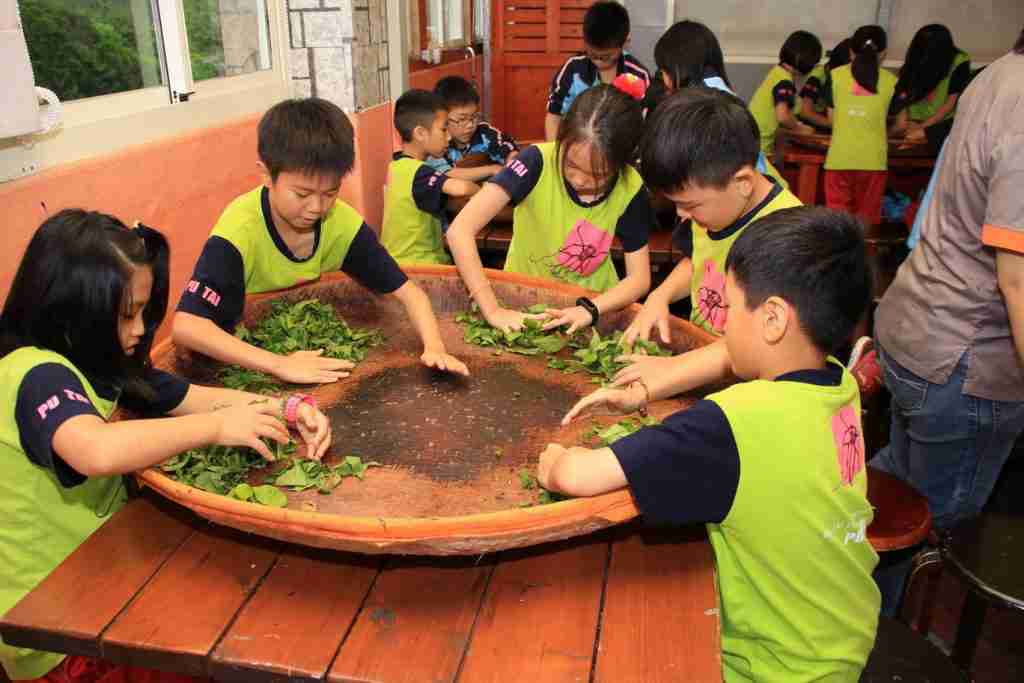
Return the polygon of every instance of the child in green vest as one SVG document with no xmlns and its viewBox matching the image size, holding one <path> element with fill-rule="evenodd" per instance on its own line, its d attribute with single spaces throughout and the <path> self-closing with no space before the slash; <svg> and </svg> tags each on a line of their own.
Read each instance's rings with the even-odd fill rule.
<svg viewBox="0 0 1024 683">
<path fill-rule="evenodd" d="M 323 357 L 320 351 L 301 351 L 286 355 L 277 355 L 238 339 L 232 334 L 242 315 L 246 295 L 282 289 L 317 280 L 323 272 L 342 270 L 372 292 L 398 299 L 424 344 L 421 363 L 441 370 L 469 374 L 464 364 L 446 352 L 428 296 L 413 282 L 409 280 L 360 215 L 337 196 L 343 179 L 352 169 L 355 161 L 354 132 L 346 114 L 332 103 L 316 98 L 283 101 L 266 112 L 258 126 L 258 148 L 263 184 L 233 200 L 219 218 L 201 254 L 174 316 L 173 337 L 176 344 L 224 362 L 262 371 L 291 383 L 326 383 L 348 376 L 351 362 Z"/>
<path fill-rule="evenodd" d="M 909 141 L 922 142 L 927 138 L 926 130 L 938 124 L 950 121 L 954 116 L 958 99 L 971 81 L 971 62 L 968 53 L 956 47 L 951 33 L 947 27 L 941 24 L 930 24 L 919 29 L 908 47 L 904 63 L 900 70 L 892 111 L 903 114 L 897 123 L 896 132 L 905 132 Z"/>
<path fill-rule="evenodd" d="M 261 438 L 287 444 L 289 436 L 282 418 L 302 437 L 310 457 L 319 459 L 330 445 L 330 425 L 310 397 L 297 394 L 285 399 L 195 385 L 151 367 L 149 353 L 155 332 L 164 317 L 168 296 L 168 245 L 161 233 L 141 225 L 131 230 L 114 217 L 70 208 L 51 217 L 36 231 L 25 252 L 0 316 L 0 507 L 0 614 L 12 608 L 127 500 L 121 475 L 152 466 L 189 449 L 211 444 L 252 447 L 270 461 L 274 458 Z M 77 658 L 0 644 L 0 662 L 11 680 L 32 680 L 54 672 L 53 680 L 75 680 L 73 672 L 86 666 Z M 118 404 L 146 419 L 108 421 Z M 152 681 L 192 680 L 150 672 Z M 92 662 L 94 670 L 116 668 L 106 662 Z"/>
<path fill-rule="evenodd" d="M 802 121 L 820 129 L 831 129 L 831 123 L 827 115 L 827 109 L 826 94 L 831 87 L 830 75 L 833 69 L 849 64 L 851 60 L 849 43 L 849 39 L 843 39 L 828 54 L 828 60 L 823 64 L 817 65 L 808 76 L 800 90 L 797 114 Z"/>
<path fill-rule="evenodd" d="M 802 133 L 813 133 L 813 128 L 802 123 L 796 118 L 796 79 L 806 77 L 821 59 L 822 47 L 818 38 L 809 32 L 800 30 L 791 34 L 780 49 L 779 64 L 773 67 L 751 97 L 749 107 L 758 125 L 760 133 L 760 145 L 762 152 L 769 156 L 774 153 L 775 135 L 780 126 Z"/>
<path fill-rule="evenodd" d="M 566 116 L 576 98 L 588 89 L 604 83 L 609 84 L 622 75 L 627 74 L 641 81 L 645 91 L 650 85 L 650 75 L 644 66 L 631 54 L 624 50 L 630 35 L 630 18 L 627 9 L 620 3 L 613 0 L 603 0 L 591 4 L 584 15 L 582 28 L 584 52 L 568 59 L 553 77 L 550 89 L 544 126 L 546 141 L 554 141 L 558 134 L 562 118 Z"/>
<path fill-rule="evenodd" d="M 824 164 L 825 174 L 824 180 L 826 204 L 829 208 L 847 211 L 858 216 L 869 226 L 877 225 L 881 218 L 881 207 L 886 185 L 888 164 L 888 132 L 887 119 L 896 84 L 896 77 L 880 66 L 886 50 L 886 33 L 880 26 L 871 25 L 858 28 L 850 40 L 852 63 L 834 70 L 831 74 L 831 87 L 826 94 L 829 118 L 832 122 L 833 133 Z"/>
<path fill-rule="evenodd" d="M 402 149 L 394 154 L 389 168 L 383 220 L 382 243 L 399 264 L 452 264 L 443 244 L 447 223 L 445 212 L 448 197 L 470 197 L 480 189 L 478 185 L 466 179 L 459 179 L 438 171 L 425 162 L 426 157 L 443 157 L 448 148 L 450 136 L 447 122 L 448 110 L 443 100 L 432 91 L 413 89 L 403 94 L 395 104 L 394 121 L 402 141 Z"/>
<path fill-rule="evenodd" d="M 580 94 L 562 120 L 556 142 L 527 147 L 484 187 L 455 218 L 447 238 L 464 283 L 490 325 L 504 329 L 520 329 L 526 314 L 501 307 L 484 274 L 475 240 L 477 235 L 508 203 L 514 204 L 513 233 L 504 270 L 579 285 L 598 293 L 593 298 L 581 297 L 573 308 L 551 309 L 538 317 L 546 318 L 545 330 L 567 325 L 569 334 L 597 322 L 599 315 L 626 307 L 648 291 L 650 283 L 648 231 L 656 222 L 648 193 L 632 164 L 644 121 L 637 100 L 611 85 L 600 85 Z M 626 277 L 620 281 L 610 254 L 615 238 L 620 239 L 625 259 Z"/>
<path fill-rule="evenodd" d="M 859 226 L 850 216 L 815 206 L 780 210 L 755 222 L 737 239 L 727 258 L 725 300 L 729 313 L 724 342 L 699 350 L 716 361 L 720 381 L 730 372 L 743 381 L 599 450 L 550 444 L 540 457 L 538 480 L 547 490 L 589 497 L 627 486 L 647 522 L 680 525 L 705 523 L 715 554 L 720 610 L 723 675 L 726 682 L 858 681 L 874 642 L 881 598 L 871 574 L 879 559 L 865 535 L 874 515 L 868 500 L 859 393 L 855 379 L 831 354 L 848 339 L 869 302 L 871 279 Z M 628 413 L 676 392 L 664 379 L 599 390 L 576 405 L 562 423 L 599 404 Z"/>
<path fill-rule="evenodd" d="M 716 335 L 722 335 L 727 314 L 723 302 L 724 266 L 730 247 L 751 222 L 774 211 L 801 204 L 793 194 L 755 168 L 760 154 L 757 125 L 743 102 L 730 93 L 719 90 L 686 88 L 665 99 L 648 119 L 640 150 L 641 167 L 648 187 L 665 195 L 675 206 L 680 221 L 673 236 L 673 244 L 684 256 L 662 284 L 647 296 L 644 306 L 623 335 L 628 345 L 638 338 L 647 340 L 656 327 L 663 342 L 669 343 L 669 304 L 691 296 L 691 322 Z"/>
</svg>

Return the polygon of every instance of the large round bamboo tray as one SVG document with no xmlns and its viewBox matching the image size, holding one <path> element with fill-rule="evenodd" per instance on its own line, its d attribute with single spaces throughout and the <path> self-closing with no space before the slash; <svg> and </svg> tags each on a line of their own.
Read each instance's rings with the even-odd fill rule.
<svg viewBox="0 0 1024 683">
<path fill-rule="evenodd" d="M 315 297 L 333 304 L 350 325 L 383 329 L 388 342 L 374 349 L 346 380 L 311 389 L 332 422 L 334 441 L 325 462 L 353 454 L 385 465 L 368 471 L 364 480 L 347 479 L 330 494 L 288 492 L 288 508 L 270 508 L 235 500 L 181 484 L 152 468 L 139 474 L 145 485 L 217 523 L 293 543 L 359 552 L 440 555 L 471 555 L 582 535 L 636 517 L 639 512 L 626 489 L 596 497 L 523 507 L 537 501 L 537 491 L 521 488 L 518 471 L 535 472 L 538 454 L 548 442 L 578 446 L 592 419 L 561 428 L 559 420 L 574 402 L 596 388 L 587 375 L 568 375 L 546 367 L 546 356 L 526 357 L 468 345 L 453 316 L 471 303 L 454 267 L 407 267 L 406 271 L 431 299 L 448 349 L 468 364 L 473 377 L 460 378 L 426 369 L 419 364 L 420 344 L 400 304 L 388 298 L 376 297 L 345 276 L 338 273 L 290 290 L 248 298 L 244 322 L 251 324 L 267 313 L 269 302 L 280 297 L 295 301 Z M 585 290 L 555 282 L 488 270 L 489 279 L 505 306 L 519 307 L 541 302 L 557 306 L 571 305 Z M 153 350 L 155 365 L 199 382 L 212 383 L 218 366 L 206 358 L 178 349 L 167 339 Z M 673 351 L 680 352 L 707 344 L 712 337 L 687 322 L 673 320 Z M 695 398 L 685 397 L 654 403 L 650 412 L 660 418 L 691 405 Z M 636 313 L 636 307 L 601 319 L 601 334 L 624 328 Z M 595 418 L 600 424 L 612 424 L 619 416 Z"/>
</svg>

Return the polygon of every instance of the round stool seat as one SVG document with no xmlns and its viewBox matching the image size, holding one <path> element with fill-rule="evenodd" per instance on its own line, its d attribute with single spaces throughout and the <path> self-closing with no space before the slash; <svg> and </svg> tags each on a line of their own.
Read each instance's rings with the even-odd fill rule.
<svg viewBox="0 0 1024 683">
<path fill-rule="evenodd" d="M 953 683 L 969 683 L 969 677 L 961 671 L 935 645 L 894 618 L 882 617 L 879 622 L 875 645 L 860 679 L 860 683 Z"/>
<path fill-rule="evenodd" d="M 925 498 L 908 484 L 892 474 L 867 466 L 867 499 L 874 509 L 874 518 L 866 533 L 869 541 L 876 551 L 890 551 L 912 547 L 924 541 L 931 527 L 931 515 Z"/>
<path fill-rule="evenodd" d="M 1024 551 L 1024 518 L 997 513 L 987 513 L 954 527 L 946 539 L 943 550 L 944 557 L 975 589 L 997 604 L 1024 611 Z"/>
</svg>

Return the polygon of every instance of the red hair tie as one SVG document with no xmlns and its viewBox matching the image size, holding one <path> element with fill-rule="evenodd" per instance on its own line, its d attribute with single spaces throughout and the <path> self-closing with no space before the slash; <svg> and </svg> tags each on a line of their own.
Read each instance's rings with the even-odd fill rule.
<svg viewBox="0 0 1024 683">
<path fill-rule="evenodd" d="M 618 76 L 612 81 L 611 85 L 622 92 L 637 100 L 641 100 L 644 98 L 647 86 L 642 79 L 632 74 L 626 73 Z"/>
</svg>

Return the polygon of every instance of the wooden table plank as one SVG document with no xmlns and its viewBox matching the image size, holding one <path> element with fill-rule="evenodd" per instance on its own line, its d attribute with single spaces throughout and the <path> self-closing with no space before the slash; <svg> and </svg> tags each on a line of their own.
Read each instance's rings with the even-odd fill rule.
<svg viewBox="0 0 1024 683">
<path fill-rule="evenodd" d="M 118 662 L 193 675 L 205 675 L 208 655 L 258 583 L 273 565 L 280 549 L 277 542 L 218 526 L 208 526 L 196 532 L 180 547 L 102 636 L 102 656 Z"/>
<path fill-rule="evenodd" d="M 100 634 L 201 522 L 188 512 L 156 497 L 145 496 L 132 501 L 116 513 L 31 592 L 4 616 L 0 629 L 5 642 L 11 645 L 89 656 L 100 656 Z"/>
<path fill-rule="evenodd" d="M 211 658 L 210 674 L 220 681 L 322 680 L 356 617 L 381 567 L 384 558 L 288 546 L 216 648 Z"/>
<path fill-rule="evenodd" d="M 540 682 L 589 681 L 602 594 L 610 551 L 608 535 L 601 534 L 582 539 L 502 553 L 488 587 L 467 656 L 458 680 L 462 683 L 522 681 Z"/>
<path fill-rule="evenodd" d="M 381 572 L 351 632 L 339 652 L 326 679 L 333 683 L 352 682 L 420 683 L 424 681 L 435 683 L 454 680 L 468 645 L 484 591 L 493 569 L 490 558 L 477 564 L 477 557 L 452 558 L 396 558 Z"/>
<path fill-rule="evenodd" d="M 656 681 L 720 682 L 722 678 L 717 593 L 714 580 L 714 556 L 702 526 L 680 532 L 634 534 L 613 543 L 600 632 L 598 652 L 593 680 L 599 683 L 644 683 Z"/>
</svg>

